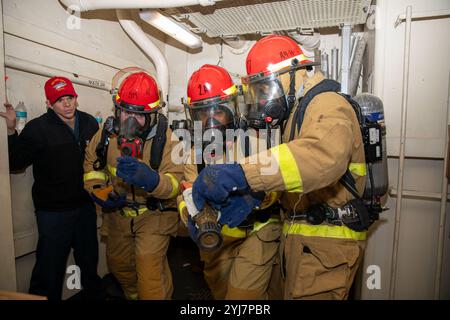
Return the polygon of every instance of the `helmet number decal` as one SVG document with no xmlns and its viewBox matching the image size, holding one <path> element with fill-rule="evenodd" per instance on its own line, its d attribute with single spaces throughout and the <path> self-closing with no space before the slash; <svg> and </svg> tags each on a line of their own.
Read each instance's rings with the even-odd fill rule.
<svg viewBox="0 0 450 320">
<path fill-rule="evenodd" d="M 292 50 L 288 50 L 286 51 L 281 51 L 279 52 L 280 58 L 285 59 L 287 59 L 296 55 L 294 51 Z"/>
<path fill-rule="evenodd" d="M 200 84 L 198 85 L 199 95 L 204 95 L 209 91 L 206 85 L 205 85 Z"/>
</svg>

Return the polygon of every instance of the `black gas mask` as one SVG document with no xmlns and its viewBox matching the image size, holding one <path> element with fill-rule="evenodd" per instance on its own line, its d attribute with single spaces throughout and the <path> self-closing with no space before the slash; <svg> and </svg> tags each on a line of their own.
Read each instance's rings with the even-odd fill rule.
<svg viewBox="0 0 450 320">
<path fill-rule="evenodd" d="M 236 125 L 236 122 L 234 114 L 234 100 L 221 103 L 207 105 L 203 106 L 189 107 L 190 115 L 191 118 L 194 122 L 194 129 L 199 128 L 198 123 L 201 123 L 202 137 L 202 150 L 225 150 L 226 144 L 226 129 L 235 129 Z M 199 135 L 194 135 L 194 137 Z"/>
<path fill-rule="evenodd" d="M 270 100 L 260 100 L 258 103 L 257 108 L 253 108 L 248 105 L 249 111 L 246 117 L 249 127 L 256 129 L 264 129 L 268 127 L 266 126 L 274 127 L 280 124 L 280 122 L 286 119 L 286 115 L 288 111 L 288 108 L 285 96 L 284 96 Z"/>
<path fill-rule="evenodd" d="M 246 105 L 246 109 L 243 113 L 247 121 L 249 127 L 256 129 L 264 129 L 270 127 L 275 127 L 281 124 L 288 116 L 288 106 L 286 98 L 281 82 L 275 76 L 271 76 L 267 77 L 256 78 L 250 77 L 243 78 L 243 86 L 244 100 Z"/>
</svg>

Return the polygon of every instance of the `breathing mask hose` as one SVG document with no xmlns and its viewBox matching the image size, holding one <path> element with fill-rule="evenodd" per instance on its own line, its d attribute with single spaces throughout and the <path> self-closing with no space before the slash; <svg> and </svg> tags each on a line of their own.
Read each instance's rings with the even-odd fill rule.
<svg viewBox="0 0 450 320">
<path fill-rule="evenodd" d="M 271 147 L 271 130 L 270 126 L 268 122 L 266 122 L 266 143 L 267 149 L 268 151 Z"/>
</svg>

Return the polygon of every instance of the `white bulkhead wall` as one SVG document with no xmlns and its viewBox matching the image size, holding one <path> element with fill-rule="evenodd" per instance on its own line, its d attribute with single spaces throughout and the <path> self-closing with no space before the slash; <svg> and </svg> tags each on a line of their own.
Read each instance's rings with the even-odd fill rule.
<svg viewBox="0 0 450 320">
<path fill-rule="evenodd" d="M 448 100 L 450 61 L 450 18 L 448 16 L 439 19 L 413 20 L 411 27 L 411 47 L 408 104 L 405 173 L 403 186 L 405 190 L 440 193 L 442 177 L 445 172 L 443 166 L 444 146 L 447 122 L 445 118 Z M 398 15 L 405 13 L 408 5 L 412 5 L 412 12 L 450 10 L 450 2 L 445 0 L 422 1 L 418 0 L 405 0 L 397 1 L 377 0 L 377 19 L 374 80 L 374 93 L 382 98 L 384 105 L 387 133 L 387 146 L 389 158 L 389 181 L 392 188 L 397 189 L 397 180 L 401 117 L 403 63 L 405 23 L 393 28 Z M 435 288 L 434 281 L 437 257 L 440 204 L 439 200 L 431 200 L 404 198 L 402 202 L 396 281 L 395 299 L 434 299 Z M 382 218 L 371 232 L 366 251 L 361 290 L 361 299 L 388 299 L 390 288 L 396 198 L 390 198 L 387 206 L 391 209 L 382 214 Z M 447 203 L 446 224 L 444 235 L 443 261 L 440 288 L 440 299 L 450 299 L 450 211 Z M 370 265 L 379 265 L 381 272 L 381 289 L 368 289 L 365 282 L 369 275 L 365 272 Z"/>
</svg>

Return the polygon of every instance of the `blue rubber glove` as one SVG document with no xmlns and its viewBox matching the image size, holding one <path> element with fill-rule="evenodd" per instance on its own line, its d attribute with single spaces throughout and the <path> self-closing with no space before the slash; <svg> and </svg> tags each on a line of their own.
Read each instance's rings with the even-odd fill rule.
<svg viewBox="0 0 450 320">
<path fill-rule="evenodd" d="M 264 192 L 259 192 L 257 193 L 254 192 L 243 195 L 232 195 L 227 202 L 226 205 L 221 206 L 220 210 L 221 214 L 219 221 L 221 224 L 225 224 L 232 228 L 236 227 L 243 222 L 252 211 L 255 208 L 260 206 L 265 196 Z"/>
<path fill-rule="evenodd" d="M 158 172 L 152 169 L 147 165 L 139 161 L 135 158 L 127 156 L 117 158 L 118 163 L 117 166 L 117 176 L 123 179 L 127 184 L 134 185 L 143 189 L 148 192 L 152 192 L 156 187 L 159 183 L 160 178 Z"/>
<path fill-rule="evenodd" d="M 92 200 L 100 206 L 107 209 L 121 208 L 125 206 L 126 204 L 126 195 L 118 195 L 115 193 L 110 193 L 107 200 L 103 200 L 99 198 L 94 194 L 90 193 Z"/>
<path fill-rule="evenodd" d="M 191 216 L 189 214 L 188 218 L 188 222 L 187 225 L 190 238 L 198 245 L 198 228 L 197 228 L 195 223 Z"/>
<path fill-rule="evenodd" d="M 193 200 L 196 206 L 199 210 L 203 209 L 206 200 L 214 209 L 220 209 L 221 206 L 226 204 L 231 192 L 236 194 L 241 192 L 246 193 L 250 192 L 250 188 L 246 180 L 242 167 L 238 164 L 218 164 L 206 166 L 200 173 L 193 185 Z"/>
</svg>

